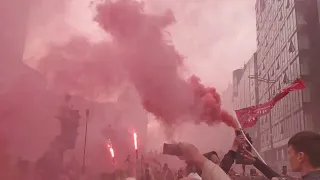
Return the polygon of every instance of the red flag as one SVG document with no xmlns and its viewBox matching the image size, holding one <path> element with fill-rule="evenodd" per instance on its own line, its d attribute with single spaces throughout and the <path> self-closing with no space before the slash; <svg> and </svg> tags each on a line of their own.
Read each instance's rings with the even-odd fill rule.
<svg viewBox="0 0 320 180">
<path fill-rule="evenodd" d="M 301 90 L 305 88 L 306 86 L 304 82 L 300 79 L 298 78 L 297 80 L 293 82 L 290 86 L 282 90 L 271 100 L 265 103 L 257 105 L 258 106 L 253 106 L 237 110 L 235 110 L 238 119 L 240 124 L 241 124 L 242 128 L 247 128 L 251 127 L 255 125 L 257 121 L 257 117 L 259 117 L 268 114 L 278 101 L 285 97 L 287 95 L 292 91 Z"/>
</svg>

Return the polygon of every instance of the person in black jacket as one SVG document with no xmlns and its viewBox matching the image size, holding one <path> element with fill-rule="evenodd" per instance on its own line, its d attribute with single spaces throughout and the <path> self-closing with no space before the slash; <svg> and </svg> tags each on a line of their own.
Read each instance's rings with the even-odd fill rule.
<svg viewBox="0 0 320 180">
<path fill-rule="evenodd" d="M 228 173 L 232 166 L 236 158 L 236 153 L 239 147 L 240 148 L 246 141 L 243 135 L 237 135 L 235 139 L 231 150 L 227 153 L 221 161 L 220 166 L 226 173 Z M 244 149 L 244 153 L 243 155 L 246 159 L 246 161 L 251 161 L 252 164 L 262 173 L 269 179 L 271 179 L 274 177 L 280 177 L 280 174 L 279 174 L 272 170 L 269 166 L 264 163 L 259 159 L 254 156 L 250 151 Z M 251 138 L 247 135 L 248 140 L 252 143 Z"/>
<path fill-rule="evenodd" d="M 256 157 L 250 152 L 246 150 L 245 149 L 243 156 L 245 156 L 246 159 L 252 163 L 255 168 L 256 168 L 269 179 L 271 179 L 275 177 L 281 177 L 281 175 L 274 171 L 267 165 L 258 158 Z"/>
<path fill-rule="evenodd" d="M 232 148 L 228 151 L 227 155 L 226 153 L 220 163 L 220 167 L 227 173 L 228 173 L 234 163 L 234 162 L 236 158 L 236 153 L 238 150 L 246 141 L 243 135 L 242 134 L 237 136 L 236 136 L 233 143 Z"/>
</svg>

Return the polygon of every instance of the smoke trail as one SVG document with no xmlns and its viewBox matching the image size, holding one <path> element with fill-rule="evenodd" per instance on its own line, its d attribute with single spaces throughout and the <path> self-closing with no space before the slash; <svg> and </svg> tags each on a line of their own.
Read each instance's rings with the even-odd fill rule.
<svg viewBox="0 0 320 180">
<path fill-rule="evenodd" d="M 62 46 L 52 46 L 48 54 L 41 59 L 39 68 L 42 73 L 51 78 L 54 87 L 58 87 L 76 93 L 93 98 L 97 98 L 101 93 L 114 91 L 113 90 L 122 83 L 127 82 L 132 83 L 141 98 L 141 102 L 147 111 L 153 114 L 167 125 L 178 124 L 181 122 L 183 117 L 190 116 L 196 122 L 204 122 L 210 125 L 223 121 L 228 125 L 232 127 L 236 127 L 231 116 L 226 112 L 221 109 L 221 102 L 220 97 L 214 88 L 203 87 L 198 78 L 194 77 L 187 81 L 180 75 L 180 68 L 183 67 L 183 58 L 170 43 L 165 29 L 175 22 L 172 12 L 168 11 L 161 16 L 148 14 L 143 11 L 143 5 L 138 2 L 130 0 L 121 0 L 114 2 L 105 2 L 97 5 L 97 15 L 95 19 L 104 30 L 112 36 L 112 42 L 93 43 L 82 37 L 73 38 L 66 44 Z"/>
</svg>

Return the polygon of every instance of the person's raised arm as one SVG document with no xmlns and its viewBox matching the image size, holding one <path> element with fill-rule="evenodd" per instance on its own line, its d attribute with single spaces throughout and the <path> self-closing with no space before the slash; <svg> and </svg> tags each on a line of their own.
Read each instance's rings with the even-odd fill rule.
<svg viewBox="0 0 320 180">
<path fill-rule="evenodd" d="M 202 172 L 201 176 L 203 180 L 231 180 L 228 176 L 220 167 L 204 157 L 195 146 L 190 144 L 184 143 L 179 143 L 179 147 L 181 151 L 183 159 L 193 163 L 194 164 L 200 169 L 202 170 Z"/>
<path fill-rule="evenodd" d="M 269 179 L 271 179 L 275 177 L 280 177 L 280 174 L 279 174 L 273 170 L 267 165 L 260 160 L 260 159 L 256 157 L 250 152 L 246 150 L 245 150 L 243 155 L 246 159 L 247 160 L 251 162 L 255 167 Z"/>
<path fill-rule="evenodd" d="M 227 155 L 226 153 L 220 163 L 220 167 L 224 170 L 225 173 L 228 173 L 230 170 L 233 164 L 235 159 L 236 159 L 236 152 L 237 152 L 239 147 L 243 144 L 244 144 L 246 140 L 245 139 L 243 135 L 239 135 L 235 137 L 232 147 L 228 152 Z"/>
</svg>

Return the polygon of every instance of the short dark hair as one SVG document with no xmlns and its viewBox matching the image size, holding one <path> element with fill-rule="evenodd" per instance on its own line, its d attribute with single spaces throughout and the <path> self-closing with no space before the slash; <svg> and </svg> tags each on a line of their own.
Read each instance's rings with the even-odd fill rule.
<svg viewBox="0 0 320 180">
<path fill-rule="evenodd" d="M 218 158 L 219 160 L 219 157 L 216 151 L 212 151 L 204 154 L 202 155 L 207 158 L 207 159 L 211 161 L 211 157 L 212 155 L 216 155 Z"/>
<path fill-rule="evenodd" d="M 297 152 L 302 152 L 306 154 L 309 158 L 309 160 L 310 164 L 314 167 L 320 167 L 320 134 L 310 131 L 304 131 L 300 132 L 291 137 L 288 142 L 288 146 L 290 146 Z"/>
</svg>

